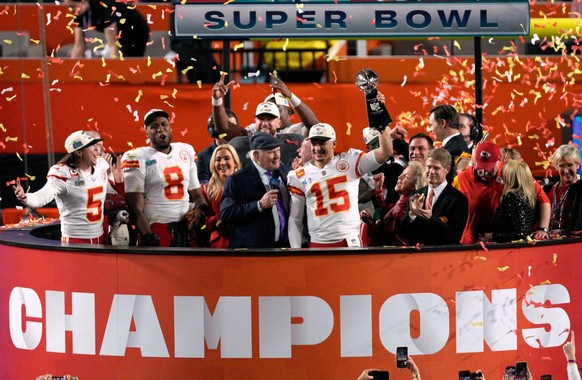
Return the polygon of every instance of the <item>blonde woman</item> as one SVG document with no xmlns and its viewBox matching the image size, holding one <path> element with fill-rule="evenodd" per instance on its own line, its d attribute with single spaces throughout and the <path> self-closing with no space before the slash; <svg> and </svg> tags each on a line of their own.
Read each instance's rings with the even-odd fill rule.
<svg viewBox="0 0 582 380">
<path fill-rule="evenodd" d="M 203 194 L 208 205 L 210 205 L 210 211 L 206 221 L 206 225 L 210 234 L 210 247 L 215 248 L 229 248 L 229 238 L 228 227 L 220 222 L 219 216 L 220 214 L 220 205 L 225 179 L 241 168 L 240 160 L 235 149 L 230 145 L 224 144 L 217 146 L 211 157 L 209 168 L 211 173 L 211 177 L 209 181 L 203 188 Z"/>
<path fill-rule="evenodd" d="M 535 219 L 536 193 L 532 174 L 527 164 L 523 162 L 512 160 L 508 160 L 505 164 L 502 170 L 502 176 L 504 183 L 503 193 L 501 202 L 496 211 L 493 220 L 494 230 L 490 239 L 496 242 L 508 242 L 527 238 L 530 233 Z M 484 240 L 489 240 L 487 235 Z"/>
<path fill-rule="evenodd" d="M 553 186 L 548 195 L 551 203 L 551 212 L 550 229 L 555 232 L 568 234 L 574 231 L 582 230 L 582 183 L 578 180 L 577 173 L 580 166 L 580 153 L 577 147 L 573 145 L 566 144 L 559 147 L 552 157 L 552 163 L 559 175 L 559 181 Z"/>
</svg>

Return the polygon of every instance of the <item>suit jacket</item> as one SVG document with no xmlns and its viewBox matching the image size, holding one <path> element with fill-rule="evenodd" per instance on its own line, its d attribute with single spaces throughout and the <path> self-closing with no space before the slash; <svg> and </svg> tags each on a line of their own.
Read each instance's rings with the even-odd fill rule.
<svg viewBox="0 0 582 380">
<path fill-rule="evenodd" d="M 461 135 L 457 135 L 452 138 L 443 146 L 452 156 L 453 160 L 464 152 L 471 153 L 466 143 Z"/>
<path fill-rule="evenodd" d="M 449 184 L 445 188 L 438 198 L 432 209 L 432 214 L 431 218 L 427 220 L 417 217 L 412 222 L 408 212 L 407 212 L 401 225 L 401 234 L 406 240 L 408 244 L 413 245 L 419 243 L 426 245 L 459 244 L 467 220 L 468 212 L 468 201 L 464 195 Z M 428 199 L 428 193 L 429 189 L 428 186 L 413 192 L 425 195 L 425 200 Z"/>
<path fill-rule="evenodd" d="M 211 157 L 213 153 L 217 146 L 215 142 L 214 142 L 208 146 L 197 154 L 196 162 L 198 175 L 198 178 L 201 183 L 207 183 L 211 176 L 210 168 L 209 168 Z"/>
<path fill-rule="evenodd" d="M 220 217 L 222 222 L 230 225 L 230 248 L 272 248 L 280 245 L 275 240 L 275 223 L 271 209 L 259 211 L 258 202 L 267 190 L 261 179 L 259 172 L 253 163 L 230 176 L 225 182 L 220 208 Z M 291 168 L 283 163 L 280 168 L 282 184 L 281 188 L 283 198 L 286 202 L 285 208 L 289 210 L 289 197 L 285 188 L 287 184 L 287 175 Z"/>
<path fill-rule="evenodd" d="M 456 175 L 455 168 L 455 162 L 456 158 L 460 156 L 463 152 L 470 153 L 472 152 L 468 147 L 466 143 L 461 135 L 457 135 L 449 140 L 443 147 L 451 154 L 452 161 L 451 164 L 451 169 L 447 176 L 447 182 L 451 183 Z"/>
</svg>

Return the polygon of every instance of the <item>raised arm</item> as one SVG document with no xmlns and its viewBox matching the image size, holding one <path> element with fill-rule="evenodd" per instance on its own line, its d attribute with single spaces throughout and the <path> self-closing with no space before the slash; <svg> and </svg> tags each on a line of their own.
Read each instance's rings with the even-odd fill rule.
<svg viewBox="0 0 582 380">
<path fill-rule="evenodd" d="M 212 93 L 212 114 L 216 131 L 220 134 L 227 134 L 223 138 L 228 141 L 235 137 L 248 135 L 247 134 L 246 130 L 242 127 L 236 124 L 230 123 L 224 105 L 223 99 L 224 97 L 235 83 L 235 80 L 231 81 L 226 84 L 224 83 L 225 79 L 225 75 L 223 72 L 219 81 L 213 86 Z"/>
<path fill-rule="evenodd" d="M 281 79 L 269 72 L 271 79 L 271 84 L 272 88 L 280 92 L 284 96 L 289 99 L 295 110 L 301 119 L 304 126 L 308 129 L 315 124 L 319 122 L 316 116 L 309 106 L 295 95 L 292 92 Z"/>
<path fill-rule="evenodd" d="M 386 127 L 386 128 L 379 137 L 379 147 L 374 150 L 374 155 L 377 162 L 382 164 L 388 160 L 393 154 L 393 147 L 392 142 L 391 131 L 390 127 Z"/>
</svg>

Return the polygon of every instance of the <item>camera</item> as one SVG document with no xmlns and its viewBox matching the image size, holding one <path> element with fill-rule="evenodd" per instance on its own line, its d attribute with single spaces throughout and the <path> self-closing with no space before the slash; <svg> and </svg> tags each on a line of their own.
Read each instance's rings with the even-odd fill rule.
<svg viewBox="0 0 582 380">
<path fill-rule="evenodd" d="M 369 374 L 372 378 L 374 380 L 389 380 L 389 372 L 387 371 L 370 371 Z"/>
<path fill-rule="evenodd" d="M 406 368 L 407 364 L 408 356 L 408 351 L 407 347 L 397 347 L 396 354 L 396 364 L 397 368 Z"/>
</svg>

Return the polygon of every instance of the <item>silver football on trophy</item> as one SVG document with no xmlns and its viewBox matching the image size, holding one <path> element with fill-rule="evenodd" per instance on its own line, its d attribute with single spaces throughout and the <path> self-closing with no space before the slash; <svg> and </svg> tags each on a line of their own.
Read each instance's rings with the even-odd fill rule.
<svg viewBox="0 0 582 380">
<path fill-rule="evenodd" d="M 377 73 L 370 69 L 363 69 L 359 71 L 355 78 L 355 83 L 358 88 L 366 94 L 367 94 L 375 90 L 378 84 L 379 80 Z"/>
</svg>

